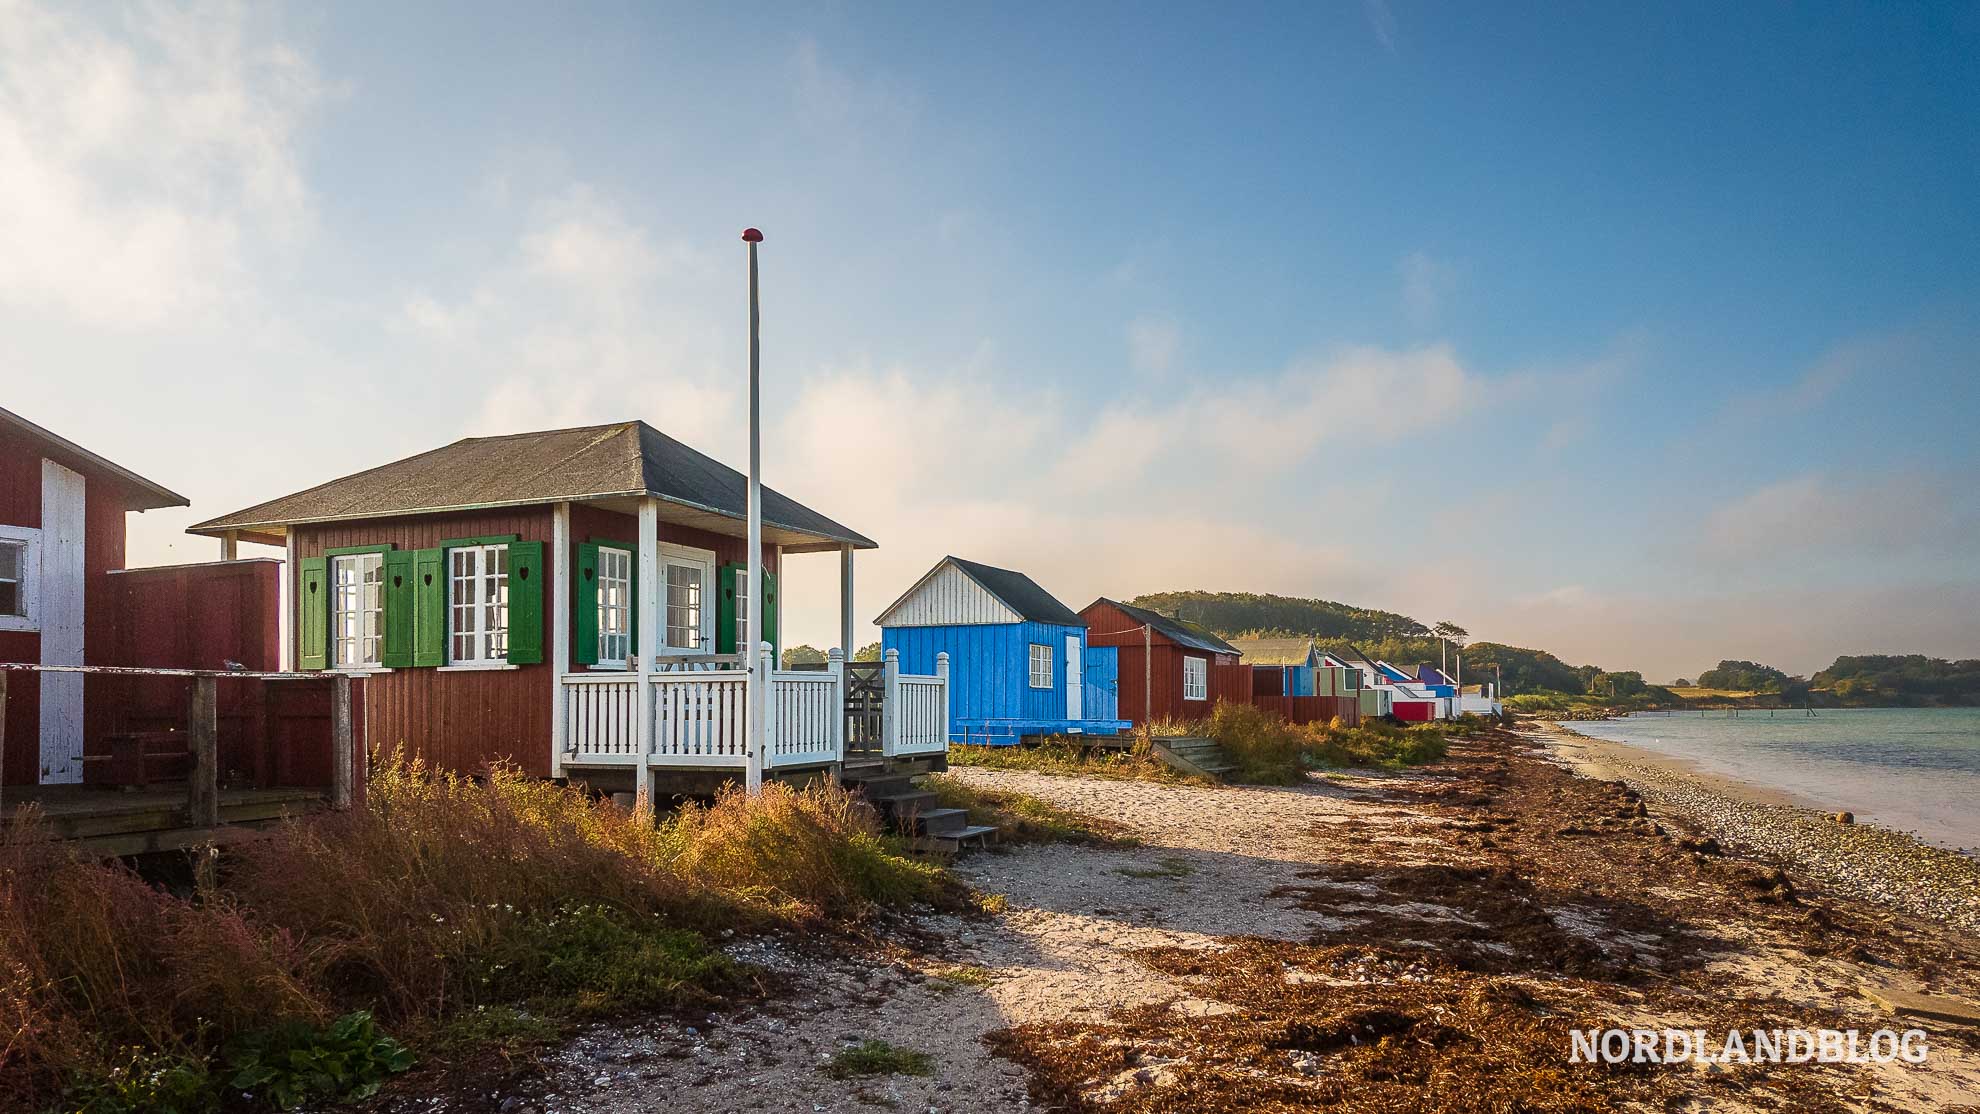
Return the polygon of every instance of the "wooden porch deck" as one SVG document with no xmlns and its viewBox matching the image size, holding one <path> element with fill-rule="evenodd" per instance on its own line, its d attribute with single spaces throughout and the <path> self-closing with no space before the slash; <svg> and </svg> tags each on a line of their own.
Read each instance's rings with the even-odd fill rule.
<svg viewBox="0 0 1980 1114">
<path fill-rule="evenodd" d="M 282 819 L 329 809 L 330 802 L 326 791 L 306 788 L 219 789 L 218 824 L 193 824 L 188 809 L 189 787 L 183 783 L 161 783 L 137 789 L 75 785 L 8 787 L 0 798 L 0 828 L 12 835 L 17 824 L 35 823 L 51 838 L 73 842 L 87 853 L 109 857 L 168 851 L 243 838 Z"/>
</svg>

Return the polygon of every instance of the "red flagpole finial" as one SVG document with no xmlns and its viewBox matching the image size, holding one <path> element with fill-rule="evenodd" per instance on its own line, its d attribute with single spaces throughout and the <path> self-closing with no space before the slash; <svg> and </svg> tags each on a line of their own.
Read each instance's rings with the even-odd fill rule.
<svg viewBox="0 0 1980 1114">
<path fill-rule="evenodd" d="M 746 228 L 742 234 L 742 239 L 747 242 L 754 243 L 763 241 L 763 235 L 757 228 Z"/>
</svg>

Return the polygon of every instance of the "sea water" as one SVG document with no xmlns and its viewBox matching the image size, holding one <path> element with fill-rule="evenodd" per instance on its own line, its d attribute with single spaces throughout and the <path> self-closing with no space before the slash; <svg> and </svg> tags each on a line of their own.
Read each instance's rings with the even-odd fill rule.
<svg viewBox="0 0 1980 1114">
<path fill-rule="evenodd" d="M 1614 720 L 1571 723 L 1576 731 L 1686 760 L 1703 771 L 1794 794 L 1822 810 L 1854 812 L 1856 819 L 1915 834 L 1938 845 L 1980 853 L 1980 708 L 1948 709 L 1866 709 L 1765 711 L 1641 713 Z"/>
</svg>

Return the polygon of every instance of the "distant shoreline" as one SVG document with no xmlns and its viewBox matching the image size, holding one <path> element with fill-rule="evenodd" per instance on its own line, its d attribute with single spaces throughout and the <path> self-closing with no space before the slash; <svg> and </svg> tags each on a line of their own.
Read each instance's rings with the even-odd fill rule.
<svg viewBox="0 0 1980 1114">
<path fill-rule="evenodd" d="M 1521 732 L 1582 776 L 1626 782 L 1656 806 L 1688 819 L 1728 846 L 1780 862 L 1837 891 L 1973 932 L 1980 932 L 1980 857 L 1932 845 L 1910 834 L 1869 823 L 1840 824 L 1820 805 L 1793 793 L 1700 770 L 1691 762 L 1636 746 L 1582 735 L 1565 722 L 1538 721 Z"/>
</svg>

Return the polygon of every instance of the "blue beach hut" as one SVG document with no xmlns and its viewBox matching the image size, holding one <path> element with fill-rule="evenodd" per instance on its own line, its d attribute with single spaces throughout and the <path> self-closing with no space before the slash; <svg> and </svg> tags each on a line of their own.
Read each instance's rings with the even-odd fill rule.
<svg viewBox="0 0 1980 1114">
<path fill-rule="evenodd" d="M 933 674 L 938 652 L 949 654 L 951 743 L 1013 745 L 1029 735 L 1113 735 L 1131 726 L 1118 718 L 1118 649 L 1087 646 L 1087 626 L 1079 616 L 1023 574 L 948 555 L 878 617 L 884 651 L 896 651 L 902 673 Z"/>
</svg>

